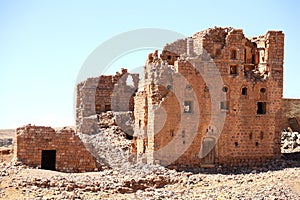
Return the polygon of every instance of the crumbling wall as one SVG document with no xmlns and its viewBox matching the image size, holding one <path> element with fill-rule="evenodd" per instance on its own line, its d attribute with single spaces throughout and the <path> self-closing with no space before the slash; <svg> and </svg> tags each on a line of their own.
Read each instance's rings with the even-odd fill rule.
<svg viewBox="0 0 300 200">
<path fill-rule="evenodd" d="M 75 134 L 74 130 L 70 129 L 64 129 L 56 131 L 50 127 L 36 126 L 27 125 L 16 129 L 17 139 L 17 148 L 16 155 L 18 160 L 27 165 L 34 167 L 41 167 L 42 163 L 42 150 L 56 150 L 56 155 L 55 168 L 57 171 L 68 172 L 80 172 L 93 171 L 98 170 L 99 165 L 97 164 L 96 159 L 92 156 L 78 136 Z"/>
<path fill-rule="evenodd" d="M 108 111 L 113 111 L 117 112 L 124 111 L 133 111 L 134 107 L 134 103 L 133 98 L 137 89 L 139 78 L 138 74 L 131 74 L 127 72 L 127 69 L 122 69 L 121 72 L 117 72 L 114 76 L 108 75 L 109 76 L 102 75 L 98 77 L 94 78 L 89 78 L 85 81 L 82 82 L 77 85 L 76 104 L 76 120 L 77 130 L 81 133 L 88 133 L 86 134 L 96 133 L 99 131 L 99 127 L 97 125 L 97 114 Z"/>
<path fill-rule="evenodd" d="M 185 39 L 179 39 L 176 41 L 170 44 L 166 44 L 160 56 L 161 59 L 167 61 L 168 64 L 170 65 L 174 65 L 174 63 L 180 56 L 181 55 L 187 52 L 189 47 L 190 47 L 189 44 L 191 43 L 187 43 L 188 39 L 184 38 Z"/>
<path fill-rule="evenodd" d="M 166 48 L 175 50 L 174 54 L 176 59 L 169 59 L 170 51 L 163 51 L 160 58 L 152 59 L 156 52 L 149 57 L 144 71 L 145 81 L 135 97 L 135 123 L 137 151 L 141 155 L 140 157 L 148 162 L 187 167 L 200 166 L 211 166 L 217 164 L 233 166 L 248 165 L 257 165 L 280 156 L 280 149 L 282 94 L 284 34 L 280 31 L 268 31 L 266 35 L 255 38 L 246 38 L 241 29 L 215 27 L 198 33 L 178 43 L 169 44 Z M 224 127 L 214 118 L 224 115 Z M 223 84 L 218 86 L 213 82 L 220 76 Z M 215 145 L 207 150 L 206 145 L 215 143 Z M 172 149 L 168 149 L 171 144 L 175 144 Z M 166 161 L 174 159 L 171 164 Z M 207 156 L 202 153 L 206 151 Z M 181 44 L 186 41 L 186 45 Z"/>
</svg>

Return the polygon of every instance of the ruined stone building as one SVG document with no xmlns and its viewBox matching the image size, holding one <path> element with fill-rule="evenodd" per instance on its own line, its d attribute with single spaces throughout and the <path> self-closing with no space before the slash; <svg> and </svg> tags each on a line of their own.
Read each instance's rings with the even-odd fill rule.
<svg viewBox="0 0 300 200">
<path fill-rule="evenodd" d="M 28 126 L 17 129 L 17 157 L 26 164 L 64 171 L 91 171 L 99 167 L 99 161 L 79 136 L 80 134 L 92 136 L 108 125 L 102 121 L 107 116 L 102 114 L 108 111 L 113 117 L 108 120 L 113 121 L 127 134 L 127 139 L 132 139 L 132 153 L 138 162 L 155 163 L 170 167 L 190 168 L 195 167 L 213 167 L 218 165 L 231 166 L 253 166 L 280 157 L 280 137 L 282 129 L 298 120 L 299 113 L 292 113 L 292 107 L 300 105 L 300 100 L 282 100 L 283 85 L 284 34 L 280 31 L 268 31 L 265 35 L 249 38 L 245 37 L 241 29 L 215 27 L 196 33 L 191 37 L 180 39 L 165 46 L 160 54 L 156 51 L 148 56 L 142 76 L 130 73 L 125 68 L 113 75 L 103 75 L 85 80 L 77 85 L 76 108 L 76 123 L 77 131 L 65 130 L 57 133 L 49 127 L 42 127 Z M 101 141 L 104 145 L 109 140 Z"/>
<path fill-rule="evenodd" d="M 283 77 L 284 34 L 280 31 L 268 31 L 265 35 L 252 38 L 245 37 L 241 29 L 227 28 L 213 28 L 196 33 L 191 37 L 179 40 L 165 46 L 159 59 L 157 52 L 150 54 L 145 67 L 144 78 L 135 97 L 135 133 L 138 157 L 149 163 L 157 163 L 167 166 L 197 167 L 213 166 L 220 164 L 230 166 L 241 166 L 256 165 L 280 156 L 280 147 Z"/>
<path fill-rule="evenodd" d="M 43 169 L 55 170 L 59 171 L 68 172 L 82 172 L 98 170 L 101 166 L 99 165 L 97 161 L 90 153 L 86 148 L 84 144 L 75 132 L 71 129 L 63 129 L 59 131 L 55 131 L 53 128 L 49 127 L 26 125 L 28 126 L 21 127 L 16 130 L 17 136 L 16 140 L 17 144 L 16 155 L 19 161 L 29 166 L 35 167 L 39 167 Z"/>
<path fill-rule="evenodd" d="M 121 69 L 121 72 L 117 72 L 115 76 L 109 75 L 108 76 L 102 75 L 98 77 L 93 78 L 89 78 L 85 81 L 82 82 L 77 85 L 76 114 L 76 123 L 78 132 L 90 134 L 98 131 L 98 126 L 99 118 L 97 118 L 97 114 L 108 111 L 122 112 L 123 111 L 133 111 L 134 107 L 134 96 L 137 89 L 139 78 L 139 74 L 131 74 L 127 72 L 127 69 Z"/>
<path fill-rule="evenodd" d="M 36 126 L 29 125 L 16 129 L 16 149 L 15 153 L 18 160 L 29 166 L 66 172 L 80 172 L 101 170 L 103 163 L 99 160 L 99 156 L 95 155 L 90 146 L 83 141 L 80 134 L 93 134 L 100 131 L 101 123 L 101 118 L 98 114 L 110 111 L 118 112 L 120 114 L 115 116 L 116 120 L 121 128 L 132 134 L 127 137 L 132 138 L 133 130 L 131 126 L 124 123 L 132 119 L 134 104 L 133 100 L 137 87 L 139 79 L 138 74 L 129 74 L 126 69 L 122 69 L 120 73 L 118 71 L 115 76 L 101 76 L 87 79 L 77 85 L 76 120 L 77 129 L 76 132 L 72 129 L 64 129 L 57 131 L 50 127 Z"/>
</svg>

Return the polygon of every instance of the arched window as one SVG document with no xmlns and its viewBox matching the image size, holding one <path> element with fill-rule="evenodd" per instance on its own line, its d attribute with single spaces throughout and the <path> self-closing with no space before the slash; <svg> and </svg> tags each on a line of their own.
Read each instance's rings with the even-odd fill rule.
<svg viewBox="0 0 300 200">
<path fill-rule="evenodd" d="M 226 86 L 225 85 L 222 89 L 222 91 L 226 93 L 227 91 L 228 93 L 228 87 Z"/>
<path fill-rule="evenodd" d="M 260 91 L 261 93 L 265 93 L 266 92 L 266 88 L 261 88 Z"/>
</svg>

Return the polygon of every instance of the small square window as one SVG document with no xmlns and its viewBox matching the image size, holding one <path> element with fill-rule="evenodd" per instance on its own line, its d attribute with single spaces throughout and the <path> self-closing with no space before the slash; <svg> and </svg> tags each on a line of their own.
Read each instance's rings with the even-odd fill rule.
<svg viewBox="0 0 300 200">
<path fill-rule="evenodd" d="M 184 113 L 191 113 L 192 111 L 192 102 L 190 101 L 184 101 Z"/>
<path fill-rule="evenodd" d="M 220 104 L 220 108 L 223 110 L 228 110 L 229 108 L 229 102 L 227 101 L 222 102 Z"/>
</svg>

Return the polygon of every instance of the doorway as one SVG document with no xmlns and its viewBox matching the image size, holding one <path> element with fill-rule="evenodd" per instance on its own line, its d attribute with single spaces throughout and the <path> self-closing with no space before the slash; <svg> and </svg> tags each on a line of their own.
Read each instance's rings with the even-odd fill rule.
<svg viewBox="0 0 300 200">
<path fill-rule="evenodd" d="M 215 138 L 211 137 L 208 137 L 204 138 L 202 143 L 201 158 L 202 158 L 201 162 L 201 166 L 204 167 L 214 167 L 215 161 Z"/>
<path fill-rule="evenodd" d="M 56 156 L 56 150 L 42 150 L 42 154 L 41 167 L 42 169 L 51 170 L 55 170 Z"/>
</svg>

